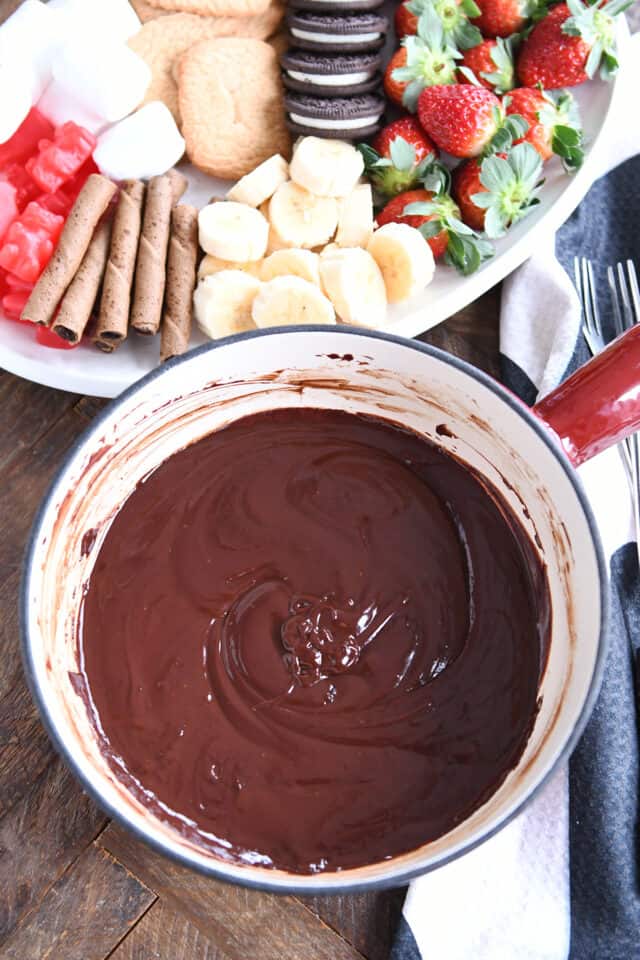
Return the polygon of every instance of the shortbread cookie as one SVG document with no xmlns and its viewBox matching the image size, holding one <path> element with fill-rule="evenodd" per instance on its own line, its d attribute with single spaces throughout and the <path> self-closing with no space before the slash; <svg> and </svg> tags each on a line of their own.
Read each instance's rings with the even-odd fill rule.
<svg viewBox="0 0 640 960">
<path fill-rule="evenodd" d="M 291 143 L 285 120 L 282 85 L 277 55 L 270 45 L 262 41 L 250 39 L 222 38 L 196 43 L 181 57 L 179 65 L 179 106 L 187 153 L 193 163 L 207 173 L 226 179 L 239 179 L 275 153 L 289 157 Z"/>
<path fill-rule="evenodd" d="M 271 3 L 264 12 L 254 17 L 241 18 L 221 17 L 203 17 L 192 14 L 170 14 L 147 22 L 129 42 L 129 46 L 146 61 L 152 72 L 152 81 L 147 90 L 143 103 L 159 100 L 164 102 L 179 124 L 177 84 L 174 75 L 174 66 L 182 54 L 197 41 L 217 37 L 230 36 L 266 39 L 276 31 L 284 15 L 284 5 L 279 1 Z"/>
<path fill-rule="evenodd" d="M 221 17 L 225 16 L 236 17 L 248 17 L 263 12 L 269 6 L 269 0 L 147 0 L 150 6 L 174 12 L 184 12 L 208 16 Z"/>
<path fill-rule="evenodd" d="M 154 7 L 145 0 L 130 0 L 131 5 L 142 23 L 164 16 L 169 15 L 171 11 L 160 8 Z"/>
</svg>

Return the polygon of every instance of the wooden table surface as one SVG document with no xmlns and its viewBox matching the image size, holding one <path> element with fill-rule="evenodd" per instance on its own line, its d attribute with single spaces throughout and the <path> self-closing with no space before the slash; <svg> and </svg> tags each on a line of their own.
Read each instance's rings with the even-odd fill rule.
<svg viewBox="0 0 640 960">
<path fill-rule="evenodd" d="M 0 537 L 0 938 L 0 960 L 230 960 L 386 960 L 401 908 L 405 889 L 355 895 L 305 898 L 276 896 L 249 891 L 192 874 L 146 848 L 106 817 L 85 794 L 53 750 L 26 687 L 20 659 L 17 602 L 23 552 L 38 504 L 68 449 L 106 402 L 34 385 L 0 369 Z M 497 324 L 499 297 L 496 289 L 423 338 L 497 374 Z M 19 4 L 19 0 L 0 0 L 0 23 Z"/>
</svg>

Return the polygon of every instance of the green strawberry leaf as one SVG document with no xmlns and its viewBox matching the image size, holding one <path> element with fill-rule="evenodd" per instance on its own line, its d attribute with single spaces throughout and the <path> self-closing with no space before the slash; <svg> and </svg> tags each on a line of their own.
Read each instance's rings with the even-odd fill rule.
<svg viewBox="0 0 640 960">
<path fill-rule="evenodd" d="M 418 229 L 422 236 L 427 240 L 431 239 L 438 235 L 443 229 L 442 225 L 439 219 L 434 219 L 428 221 L 421 225 Z"/>
<path fill-rule="evenodd" d="M 463 50 L 473 48 L 482 42 L 483 38 L 479 28 L 469 22 L 469 21 L 465 20 L 460 22 L 458 26 L 452 31 L 452 38 L 459 49 Z"/>
<path fill-rule="evenodd" d="M 444 259 L 447 264 L 455 267 L 462 275 L 467 276 L 476 271 L 483 261 L 494 255 L 493 246 L 487 241 L 474 234 L 470 237 L 466 236 L 460 236 L 454 232 L 449 232 L 447 249 Z"/>
<path fill-rule="evenodd" d="M 439 205 L 431 201 L 414 201 L 403 208 L 402 215 L 405 216 L 431 216 L 439 214 Z"/>
<path fill-rule="evenodd" d="M 473 85 L 478 87 L 482 86 L 479 81 L 474 72 L 469 68 L 465 66 L 458 66 L 458 72 L 463 75 L 468 82 Z"/>
<path fill-rule="evenodd" d="M 363 158 L 365 165 L 365 170 L 369 170 L 375 166 L 380 165 L 383 159 L 373 147 L 365 143 L 360 143 L 356 145 Z"/>
<path fill-rule="evenodd" d="M 404 171 L 411 170 L 416 164 L 416 152 L 415 147 L 402 138 L 398 136 L 391 142 L 389 150 L 392 163 L 397 170 Z"/>
<path fill-rule="evenodd" d="M 491 156 L 483 159 L 480 170 L 480 182 L 485 190 L 472 195 L 471 199 L 476 206 L 485 210 L 485 232 L 491 239 L 503 236 L 509 226 L 523 218 L 538 201 L 537 195 L 544 181 L 541 179 L 542 169 L 542 160 L 536 149 L 529 143 L 525 142 L 512 147 L 506 158 Z"/>
<path fill-rule="evenodd" d="M 468 18 L 475 18 L 481 16 L 481 11 L 477 4 L 472 0 L 463 0 L 460 4 L 460 8 Z"/>
</svg>

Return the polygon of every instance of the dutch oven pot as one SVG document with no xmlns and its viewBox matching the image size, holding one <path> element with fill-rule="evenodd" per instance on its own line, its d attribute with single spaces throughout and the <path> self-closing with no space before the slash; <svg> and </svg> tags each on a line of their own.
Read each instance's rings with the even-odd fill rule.
<svg viewBox="0 0 640 960">
<path fill-rule="evenodd" d="M 160 851 L 199 871 L 244 884 L 282 892 L 337 892 L 377 885 L 396 885 L 444 863 L 483 841 L 518 813 L 575 745 L 594 705 L 603 664 L 608 585 L 607 572 L 593 516 L 574 468 L 640 425 L 640 328 L 633 328 L 531 411 L 498 383 L 458 359 L 416 341 L 351 328 L 289 327 L 240 335 L 203 347 L 155 371 L 120 396 L 97 418 L 68 455 L 39 510 L 28 550 L 21 596 L 24 664 L 31 689 L 51 739 L 88 792 L 112 816 Z M 82 596 L 103 531 L 135 484 L 174 452 L 241 416 L 275 408 L 308 406 L 347 410 L 396 421 L 437 443 L 476 470 L 502 495 L 522 522 L 547 569 L 552 603 L 550 653 L 540 687 L 541 704 L 529 742 L 518 764 L 487 802 L 445 836 L 393 859 L 343 871 L 302 876 L 268 868 L 225 863 L 154 816 L 119 782 L 102 756 L 85 703 L 73 687 L 73 675 L 78 669 L 78 622 Z"/>
</svg>

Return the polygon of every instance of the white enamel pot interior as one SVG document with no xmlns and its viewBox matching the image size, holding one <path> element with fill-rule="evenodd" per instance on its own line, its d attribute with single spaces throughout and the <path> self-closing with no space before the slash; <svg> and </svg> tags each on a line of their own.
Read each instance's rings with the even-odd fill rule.
<svg viewBox="0 0 640 960">
<path fill-rule="evenodd" d="M 417 342 L 345 328 L 290 328 L 241 335 L 201 349 L 148 376 L 111 404 L 77 443 L 53 483 L 37 517 L 27 557 L 22 591 L 23 653 L 30 686 L 52 740 L 89 793 L 110 814 L 160 851 L 198 870 L 236 882 L 278 891 L 328 892 L 399 883 L 446 862 L 487 838 L 518 812 L 577 741 L 595 699 L 603 658 L 603 629 L 606 616 L 606 574 L 594 522 L 579 483 L 556 438 L 520 402 L 486 376 L 453 357 Z M 552 602 L 551 642 L 548 663 L 540 687 L 541 706 L 527 747 L 518 765 L 484 805 L 448 834 L 407 854 L 355 869 L 305 876 L 259 867 L 228 864 L 191 842 L 151 814 L 118 781 L 102 756 L 86 706 L 74 689 L 70 677 L 78 668 L 78 622 L 83 591 L 109 521 L 138 481 L 175 452 L 240 416 L 281 407 L 324 407 L 372 415 L 395 421 L 438 443 L 483 475 L 510 505 L 529 534 L 547 568 Z M 89 530 L 97 531 L 97 541 L 90 551 L 82 539 Z"/>
</svg>

